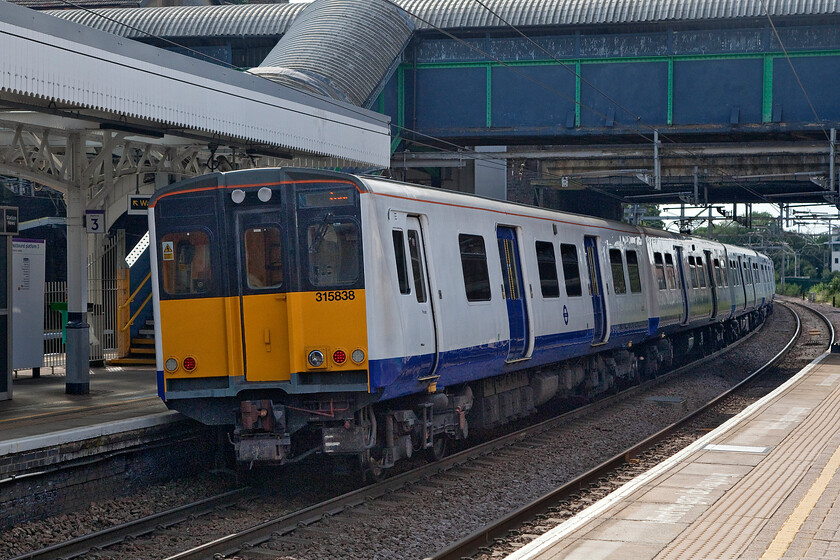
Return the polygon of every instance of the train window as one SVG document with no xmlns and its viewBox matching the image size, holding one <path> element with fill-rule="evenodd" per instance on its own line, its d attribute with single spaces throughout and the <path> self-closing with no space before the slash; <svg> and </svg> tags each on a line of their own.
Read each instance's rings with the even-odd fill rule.
<svg viewBox="0 0 840 560">
<path fill-rule="evenodd" d="M 580 279 L 579 264 L 576 248 L 574 244 L 560 244 L 561 258 L 567 297 L 582 296 L 582 287 Z"/>
<path fill-rule="evenodd" d="M 551 242 L 537 241 L 535 243 L 542 297 L 547 298 L 554 298 L 559 297 L 559 285 L 556 262 L 554 247 Z"/>
<path fill-rule="evenodd" d="M 425 284 L 425 280 L 423 272 L 420 249 L 420 240 L 418 231 L 414 230 L 408 230 L 408 243 L 414 281 L 415 292 L 416 298 L 418 303 L 425 303 L 427 299 Z"/>
<path fill-rule="evenodd" d="M 634 250 L 626 250 L 625 253 L 627 263 L 628 275 L 631 293 L 639 293 L 642 291 L 640 274 L 638 260 L 638 253 Z"/>
<path fill-rule="evenodd" d="M 307 233 L 309 279 L 312 285 L 318 288 L 338 287 L 355 283 L 359 277 L 360 243 L 359 229 L 355 222 L 331 217 L 331 221 L 320 220 L 308 226 Z"/>
<path fill-rule="evenodd" d="M 660 290 L 666 290 L 667 286 L 665 268 L 663 261 L 662 254 L 658 252 L 654 252 L 654 259 L 655 269 L 658 285 Z"/>
<path fill-rule="evenodd" d="M 706 280 L 707 274 L 706 270 L 704 266 L 702 257 L 696 257 L 697 274 L 700 288 L 705 288 L 707 285 Z"/>
<path fill-rule="evenodd" d="M 485 246 L 483 237 L 479 235 L 459 234 L 459 242 L 462 267 L 464 278 L 466 294 L 468 301 L 490 301 L 491 294 Z"/>
<path fill-rule="evenodd" d="M 405 254 L 404 236 L 402 230 L 393 230 L 392 233 L 397 273 L 400 294 L 410 294 L 410 289 L 408 281 L 407 268 Z"/>
<path fill-rule="evenodd" d="M 672 290 L 676 289 L 677 285 L 676 278 L 676 272 L 674 264 L 672 255 L 669 253 L 665 253 L 665 267 L 667 287 Z"/>
<path fill-rule="evenodd" d="M 162 288 L 169 295 L 185 295 L 202 294 L 208 292 L 210 288 L 212 266 L 210 260 L 210 235 L 203 231 L 187 231 L 181 232 L 168 233 L 161 238 L 161 256 Z"/>
<path fill-rule="evenodd" d="M 695 257 L 689 255 L 688 262 L 690 273 L 691 278 L 692 288 L 699 288 L 699 281 L 697 268 L 696 261 Z"/>
<path fill-rule="evenodd" d="M 283 285 L 283 267 L 282 236 L 279 228 L 274 226 L 260 226 L 246 229 L 243 236 L 244 244 L 245 261 L 248 287 L 254 289 L 275 288 Z"/>
<path fill-rule="evenodd" d="M 624 275 L 624 267 L 620 249 L 610 249 L 609 254 L 614 290 L 615 294 L 622 294 L 626 293 L 626 285 Z"/>
</svg>

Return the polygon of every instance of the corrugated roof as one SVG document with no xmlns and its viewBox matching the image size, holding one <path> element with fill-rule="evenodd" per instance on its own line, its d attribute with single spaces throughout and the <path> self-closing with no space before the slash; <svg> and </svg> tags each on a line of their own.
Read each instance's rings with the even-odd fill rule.
<svg viewBox="0 0 840 560">
<path fill-rule="evenodd" d="M 771 16 L 840 14 L 840 2 L 836 0 L 763 0 L 728 0 L 481 0 L 515 26 L 576 25 L 589 25 L 766 17 L 763 5 L 767 6 Z M 128 37 L 136 38 L 144 35 L 128 29 L 116 22 L 122 22 L 156 35 L 171 38 L 179 37 L 276 36 L 284 33 L 293 19 L 298 16 L 307 4 L 267 4 L 104 9 L 88 11 L 76 10 L 54 10 L 46 13 Z M 395 0 L 409 13 L 416 14 L 438 28 L 489 28 L 506 26 L 476 0 Z M 417 28 L 429 28 L 427 24 L 417 20 Z"/>
<path fill-rule="evenodd" d="M 190 37 L 255 37 L 266 36 L 275 37 L 283 34 L 291 23 L 308 4 L 276 4 L 189 6 L 137 8 L 120 8 L 85 10 L 52 10 L 43 12 L 48 14 L 122 36 L 135 39 L 145 37 L 149 34 L 167 38 Z"/>
<path fill-rule="evenodd" d="M 513 25 L 520 26 L 613 24 L 712 19 L 726 19 L 742 17 L 767 17 L 761 0 L 520 0 L 480 0 L 487 6 Z M 434 27 L 451 28 L 477 27 L 481 28 L 505 26 L 502 22 L 487 9 L 475 0 L 397 0 L 407 12 L 415 14 L 430 22 Z M 835 14 L 840 12 L 840 2 L 834 0 L 763 0 L 772 16 Z M 428 24 L 417 22 L 419 28 L 429 28 Z"/>
</svg>

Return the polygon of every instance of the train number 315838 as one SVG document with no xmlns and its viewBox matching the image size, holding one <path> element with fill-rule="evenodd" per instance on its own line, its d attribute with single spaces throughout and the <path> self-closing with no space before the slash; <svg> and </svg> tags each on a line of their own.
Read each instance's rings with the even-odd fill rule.
<svg viewBox="0 0 840 560">
<path fill-rule="evenodd" d="M 345 290 L 339 291 L 316 292 L 316 296 L 315 301 L 318 302 L 345 301 L 355 299 L 355 294 L 353 290 Z"/>
</svg>

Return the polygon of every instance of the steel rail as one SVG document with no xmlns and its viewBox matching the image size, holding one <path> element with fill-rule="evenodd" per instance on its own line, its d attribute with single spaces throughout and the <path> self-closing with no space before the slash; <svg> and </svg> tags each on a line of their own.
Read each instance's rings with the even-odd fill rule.
<svg viewBox="0 0 840 560">
<path fill-rule="evenodd" d="M 44 560 L 69 559 L 84 555 L 95 549 L 100 549 L 120 543 L 129 538 L 141 536 L 178 523 L 194 516 L 201 516 L 221 508 L 229 507 L 236 504 L 250 492 L 250 488 L 241 488 L 145 517 L 99 531 L 14 557 L 8 560 Z"/>
<path fill-rule="evenodd" d="M 349 493 L 223 537 L 169 557 L 164 560 L 199 560 L 226 557 L 247 548 L 252 548 L 270 540 L 291 533 L 297 529 L 314 524 L 326 517 L 336 515 L 457 466 L 488 455 L 495 450 L 525 441 L 537 434 L 550 430 L 559 424 L 566 424 L 570 419 L 603 409 L 627 398 L 638 392 L 657 386 L 678 375 L 729 352 L 758 332 L 764 323 L 742 338 L 717 352 L 620 392 L 550 419 L 470 448 L 440 460 Z"/>
<path fill-rule="evenodd" d="M 424 559 L 425 560 L 460 560 L 470 557 L 484 547 L 494 543 L 495 539 L 520 526 L 523 522 L 531 520 L 548 509 L 624 464 L 632 458 L 666 438 L 691 420 L 715 406 L 746 384 L 780 362 L 792 348 L 801 334 L 802 323 L 798 314 L 791 309 L 797 321 L 797 327 L 789 342 L 771 359 L 740 382 L 703 406 L 641 442 L 629 448 L 598 466 L 572 480 L 563 486 L 482 528 L 453 544 Z M 802 306 L 819 316 L 829 326 L 830 334 L 829 349 L 834 342 L 835 333 L 830 321 L 821 313 L 809 307 Z M 697 362 L 689 365 L 695 368 Z"/>
</svg>

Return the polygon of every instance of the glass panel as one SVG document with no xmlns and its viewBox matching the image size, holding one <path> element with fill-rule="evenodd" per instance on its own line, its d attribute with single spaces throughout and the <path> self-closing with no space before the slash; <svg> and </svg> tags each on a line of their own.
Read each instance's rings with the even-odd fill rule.
<svg viewBox="0 0 840 560">
<path fill-rule="evenodd" d="M 707 285 L 706 280 L 707 276 L 707 272 L 705 267 L 703 261 L 702 257 L 696 257 L 697 274 L 700 288 L 705 288 Z"/>
<path fill-rule="evenodd" d="M 323 288 L 353 284 L 359 277 L 360 265 L 359 267 L 360 247 L 359 230 L 356 224 L 350 221 L 337 221 L 332 223 L 320 222 L 311 224 L 307 230 L 307 239 L 309 267 L 309 279 L 313 286 Z"/>
<path fill-rule="evenodd" d="M 669 253 L 665 253 L 666 273 L 666 277 L 668 288 L 673 290 L 677 288 L 676 273 L 672 255 Z"/>
<path fill-rule="evenodd" d="M 421 258 L 419 233 L 415 230 L 409 230 L 408 235 L 409 251 L 410 253 L 416 298 L 419 304 L 426 302 L 427 298 L 426 290 Z"/>
<path fill-rule="evenodd" d="M 243 234 L 244 243 L 245 263 L 248 287 L 254 289 L 273 288 L 280 287 L 283 283 L 282 237 L 279 228 L 272 226 L 262 226 L 249 228 Z"/>
<path fill-rule="evenodd" d="M 631 293 L 641 293 L 641 281 L 637 255 L 636 250 L 627 250 L 625 253 L 626 257 L 630 289 Z"/>
<path fill-rule="evenodd" d="M 165 234 L 161 240 L 161 257 L 162 289 L 170 295 L 179 295 L 202 294 L 209 291 L 211 279 L 210 244 L 210 237 L 205 231 L 188 231 Z"/>
<path fill-rule="evenodd" d="M 575 245 L 570 244 L 561 244 L 561 258 L 567 297 L 582 296 L 582 288 L 580 278 L 579 266 L 577 254 Z"/>
<path fill-rule="evenodd" d="M 407 270 L 403 232 L 398 230 L 393 230 L 392 232 L 399 289 L 401 294 L 408 294 L 410 291 L 407 274 Z"/>
<path fill-rule="evenodd" d="M 461 259 L 465 285 L 466 296 L 469 301 L 489 301 L 491 296 L 484 238 L 478 235 L 460 234 L 459 240 Z"/>
<path fill-rule="evenodd" d="M 614 290 L 616 294 L 622 294 L 626 293 L 626 285 L 624 275 L 624 271 L 623 262 L 620 249 L 610 249 L 609 254 Z"/>
<path fill-rule="evenodd" d="M 549 242 L 536 241 L 536 252 L 541 289 L 542 294 L 544 298 L 552 298 L 559 297 L 559 285 L 554 248 L 553 244 Z"/>
<path fill-rule="evenodd" d="M 518 277 L 514 263 L 515 256 L 514 251 L 513 240 L 509 239 L 498 239 L 498 245 L 500 253 L 501 264 L 506 295 L 507 299 L 514 300 L 521 299 L 521 291 L 518 282 Z"/>
<path fill-rule="evenodd" d="M 668 288 L 666 278 L 665 267 L 663 263 L 662 254 L 657 251 L 654 255 L 655 270 L 659 289 L 664 290 Z"/>
</svg>

